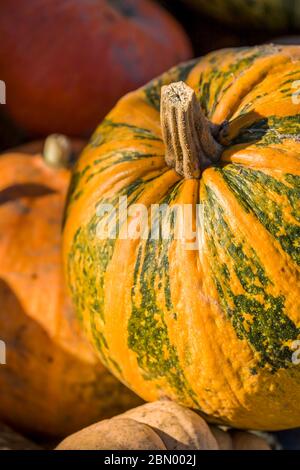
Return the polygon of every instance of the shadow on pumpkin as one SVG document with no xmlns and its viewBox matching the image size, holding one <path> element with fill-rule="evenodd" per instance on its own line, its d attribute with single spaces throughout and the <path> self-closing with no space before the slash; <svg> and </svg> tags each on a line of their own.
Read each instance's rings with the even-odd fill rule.
<svg viewBox="0 0 300 470">
<path fill-rule="evenodd" d="M 23 197 L 29 197 L 33 198 L 45 196 L 56 193 L 54 192 L 56 191 L 51 188 L 41 184 L 15 184 L 17 185 L 12 185 L 0 191 L 0 205 L 9 202 L 14 201 Z"/>
<path fill-rule="evenodd" d="M 0 337 L 6 344 L 6 365 L 0 365 L 0 419 L 20 431 L 51 436 L 65 436 L 94 422 L 122 412 L 130 406 L 142 402 L 137 398 L 133 404 L 131 393 L 101 366 L 96 359 L 92 360 L 69 354 L 55 338 L 51 338 L 45 329 L 24 310 L 21 303 L 9 285 L 5 280 L 0 279 Z M 88 347 L 82 338 L 78 338 L 78 350 Z"/>
<path fill-rule="evenodd" d="M 239 115 L 229 123 L 229 130 L 228 135 L 223 138 L 222 142 L 225 147 L 237 145 L 242 145 L 243 148 L 257 144 L 260 146 L 268 145 L 272 140 L 279 139 L 280 141 L 280 134 L 272 121 L 272 117 L 266 117 L 254 111 L 250 111 Z"/>
</svg>

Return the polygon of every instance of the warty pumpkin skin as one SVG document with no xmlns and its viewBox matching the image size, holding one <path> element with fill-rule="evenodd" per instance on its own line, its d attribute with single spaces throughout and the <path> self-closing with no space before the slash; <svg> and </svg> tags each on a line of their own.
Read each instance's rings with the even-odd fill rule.
<svg viewBox="0 0 300 470">
<path fill-rule="evenodd" d="M 149 0 L 53 0 L 12 0 L 0 4 L 0 41 L 1 45 L 0 68 L 0 78 L 5 81 L 7 89 L 7 102 L 5 109 L 13 121 L 21 128 L 31 135 L 47 135 L 51 133 L 60 132 L 74 136 L 89 136 L 95 127 L 121 96 L 146 82 L 182 60 L 186 60 L 192 56 L 191 47 L 187 37 L 181 27 L 168 13 L 155 3 Z"/>
<path fill-rule="evenodd" d="M 109 417 L 141 401 L 115 379 L 101 364 L 83 336 L 64 286 L 61 259 L 61 228 L 63 208 L 70 175 L 69 170 L 49 168 L 39 154 L 32 155 L 16 152 L 4 154 L 0 156 L 0 315 L 0 339 L 6 343 L 6 365 L 0 365 L 0 419 L 7 422 L 16 429 L 51 436 L 65 436 L 104 417 Z"/>
<path fill-rule="evenodd" d="M 300 27 L 300 5 L 298 1 L 290 0 L 199 0 L 187 0 L 187 2 L 201 11 L 221 21 L 240 28 L 253 29 L 286 30 Z"/>
<path fill-rule="evenodd" d="M 197 410 L 212 420 L 241 428 L 272 430 L 300 426 L 300 368 L 292 360 L 296 340 L 300 338 L 300 285 L 299 281 L 300 189 L 300 106 L 295 99 L 295 81 L 300 80 L 300 47 L 265 45 L 260 47 L 222 50 L 172 69 L 157 79 L 123 98 L 100 125 L 80 157 L 72 179 L 64 235 L 64 264 L 77 315 L 105 365 L 118 377 L 146 400 L 152 401 L 165 396 Z M 218 126 L 228 119 L 227 133 L 221 134 L 221 160 L 203 170 L 199 177 L 184 178 L 165 163 L 166 150 L 160 123 L 160 97 L 162 86 L 182 80 L 193 90 L 208 119 Z M 134 203 L 153 204 L 202 204 L 199 216 L 200 234 L 197 250 L 186 250 L 182 241 L 173 237 L 177 221 L 173 215 L 171 237 L 167 239 L 98 238 L 97 227 L 106 220 L 96 211 L 100 203 L 110 203 L 117 208 L 119 196 L 127 196 L 129 209 Z M 133 225 L 137 222 L 133 216 L 127 223 Z M 113 215 L 112 209 L 106 219 Z"/>
</svg>

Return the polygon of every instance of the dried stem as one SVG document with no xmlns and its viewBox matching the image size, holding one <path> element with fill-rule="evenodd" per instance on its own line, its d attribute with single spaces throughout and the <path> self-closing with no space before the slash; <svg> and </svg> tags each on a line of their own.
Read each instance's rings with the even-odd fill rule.
<svg viewBox="0 0 300 470">
<path fill-rule="evenodd" d="M 195 91 L 183 82 L 177 82 L 162 87 L 161 96 L 161 122 L 163 137 L 166 148 L 166 153 L 165 157 L 167 165 L 174 168 L 178 174 L 186 178 L 200 178 L 202 171 L 213 163 L 220 159 L 223 149 L 222 145 L 217 140 L 220 132 L 225 126 L 220 126 L 210 123 L 205 116 L 196 98 Z"/>
</svg>

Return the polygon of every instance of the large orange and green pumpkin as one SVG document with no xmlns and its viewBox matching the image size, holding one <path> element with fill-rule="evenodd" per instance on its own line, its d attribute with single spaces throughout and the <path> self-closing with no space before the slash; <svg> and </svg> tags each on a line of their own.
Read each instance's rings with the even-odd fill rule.
<svg viewBox="0 0 300 470">
<path fill-rule="evenodd" d="M 5 81 L 7 90 L 7 102 L 4 108 L 14 123 L 31 135 L 47 135 L 59 131 L 74 136 L 89 136 L 97 124 L 123 94 L 141 85 L 180 61 L 189 59 L 192 55 L 189 41 L 180 25 L 163 9 L 157 4 L 149 0 L 12 0 L 0 3 L 0 79 Z"/>
<path fill-rule="evenodd" d="M 300 337 L 300 107 L 296 86 L 300 79 L 300 47 L 265 45 L 260 47 L 222 50 L 171 69 L 159 78 L 123 98 L 99 126 L 79 159 L 71 184 L 64 233 L 64 259 L 66 274 L 78 317 L 104 364 L 122 381 L 148 401 L 167 397 L 196 410 L 213 420 L 241 428 L 276 429 L 300 426 L 300 368 L 297 350 Z M 135 236 L 142 219 L 132 211 L 142 207 L 133 204 L 142 204 L 149 209 L 154 204 L 178 205 L 189 204 L 194 210 L 191 218 L 193 229 L 198 221 L 199 235 L 195 249 L 188 249 L 183 239 L 175 237 L 180 218 L 175 210 L 169 211 L 170 237 L 147 235 L 126 237 L 125 223 Z M 117 210 L 122 196 L 127 196 L 128 218 L 122 218 Z M 120 224 L 115 236 L 112 223 L 114 216 Z M 103 237 L 102 228 L 112 233 Z"/>
<path fill-rule="evenodd" d="M 40 156 L 41 143 L 33 143 L 0 156 L 0 259 L 0 340 L 6 343 L 6 363 L 0 365 L 0 420 L 8 423 L 16 429 L 51 436 L 65 436 L 104 417 L 109 417 L 136 404 L 139 400 L 104 368 L 83 335 L 64 287 L 61 257 L 61 227 L 64 204 L 71 172 L 64 168 L 52 168 Z M 76 152 L 82 143 L 75 141 L 72 149 Z"/>
<path fill-rule="evenodd" d="M 257 29 L 263 29 L 280 30 L 298 28 L 300 27 L 300 2 L 293 0 L 202 0 L 183 0 L 202 11 L 223 22 L 237 26 L 238 28 Z"/>
</svg>

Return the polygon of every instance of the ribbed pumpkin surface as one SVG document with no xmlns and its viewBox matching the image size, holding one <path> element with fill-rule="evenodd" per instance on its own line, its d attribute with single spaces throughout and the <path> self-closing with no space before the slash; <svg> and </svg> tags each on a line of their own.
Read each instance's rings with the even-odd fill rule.
<svg viewBox="0 0 300 470">
<path fill-rule="evenodd" d="M 244 428 L 277 429 L 300 425 L 300 368 L 292 362 L 293 342 L 300 337 L 300 287 L 299 276 L 300 254 L 299 244 L 300 226 L 300 106 L 292 95 L 294 82 L 300 79 L 300 47 L 263 46 L 254 48 L 220 51 L 173 69 L 144 87 L 124 97 L 100 125 L 79 160 L 71 186 L 64 238 L 65 268 L 78 316 L 103 361 L 116 376 L 147 400 L 168 396 L 221 422 Z M 182 80 L 194 89 L 209 119 L 217 124 L 229 119 L 229 131 L 220 163 L 204 170 L 200 179 L 183 179 L 165 164 L 159 112 L 161 85 Z M 98 203 L 109 203 L 117 207 L 119 196 L 127 196 L 129 206 L 134 203 L 153 204 L 201 203 L 199 250 L 190 251 L 172 236 L 168 239 L 98 239 L 97 228 L 100 219 L 97 215 Z M 177 221 L 175 215 L 170 222 L 174 230 Z"/>
<path fill-rule="evenodd" d="M 267 28 L 272 30 L 276 30 L 300 27 L 300 3 L 296 0 L 209 0 L 187 0 L 187 2 L 203 11 L 220 20 L 240 27 L 242 26 L 247 28 L 262 29 Z"/>
</svg>

